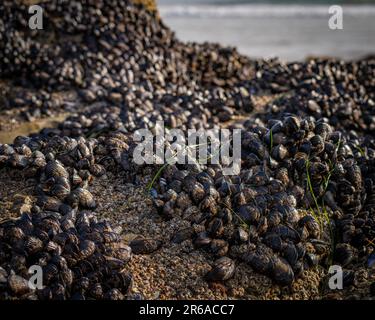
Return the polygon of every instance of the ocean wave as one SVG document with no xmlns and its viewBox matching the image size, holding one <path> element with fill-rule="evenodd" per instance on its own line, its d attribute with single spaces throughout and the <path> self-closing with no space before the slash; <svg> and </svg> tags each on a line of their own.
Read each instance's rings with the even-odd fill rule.
<svg viewBox="0 0 375 320">
<path fill-rule="evenodd" d="M 161 16 L 166 18 L 171 17 L 219 18 L 232 18 L 265 17 L 321 17 L 329 16 L 328 9 L 330 5 L 275 5 L 246 4 L 242 5 L 160 5 L 159 9 Z M 363 5 L 359 6 L 353 5 L 343 5 L 343 12 L 344 16 L 375 16 L 375 5 Z"/>
</svg>

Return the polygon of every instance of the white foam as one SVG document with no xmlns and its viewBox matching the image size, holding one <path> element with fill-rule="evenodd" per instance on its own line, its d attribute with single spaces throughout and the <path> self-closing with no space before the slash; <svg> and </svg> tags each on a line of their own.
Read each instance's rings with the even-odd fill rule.
<svg viewBox="0 0 375 320">
<path fill-rule="evenodd" d="M 159 10 L 162 17 L 184 17 L 207 18 L 245 18 L 278 17 L 282 18 L 295 17 L 329 17 L 328 9 L 330 5 L 288 5 L 254 4 L 238 4 L 236 5 L 160 5 Z M 343 10 L 344 18 L 346 15 L 355 16 L 375 16 L 375 5 L 344 5 Z"/>
</svg>

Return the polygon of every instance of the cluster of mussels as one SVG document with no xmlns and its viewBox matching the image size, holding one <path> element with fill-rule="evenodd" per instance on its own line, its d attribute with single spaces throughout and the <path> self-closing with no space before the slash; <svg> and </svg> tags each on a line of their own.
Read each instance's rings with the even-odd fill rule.
<svg viewBox="0 0 375 320">
<path fill-rule="evenodd" d="M 372 133 L 375 129 L 375 60 L 373 56 L 357 61 L 342 61 L 322 59 L 314 59 L 301 63 L 292 63 L 286 64 L 275 61 L 268 61 L 261 63 L 257 73 L 257 88 L 267 89 L 274 93 L 281 93 L 285 94 L 266 108 L 268 112 L 260 116 L 264 119 L 268 120 L 282 117 L 286 113 L 292 113 L 302 116 L 310 115 L 317 119 L 325 117 L 330 124 L 337 129 L 348 131 L 352 130 L 361 133 Z M 293 90 L 293 94 L 286 94 Z"/>
<path fill-rule="evenodd" d="M 285 64 L 275 61 L 253 61 L 238 54 L 236 50 L 213 44 L 181 43 L 155 14 L 128 0 L 51 0 L 41 4 L 44 9 L 44 30 L 29 30 L 27 7 L 15 1 L 4 0 L 0 5 L 0 92 L 5 95 L 1 108 L 26 108 L 25 115 L 28 120 L 63 108 L 75 112 L 55 129 L 44 129 L 39 134 L 16 138 L 12 145 L 0 144 L 0 167 L 18 168 L 27 177 L 37 180 L 35 191 L 36 201 L 30 210 L 17 219 L 0 223 L 0 298 L 99 298 L 113 299 L 126 297 L 131 284 L 131 276 L 122 270 L 132 253 L 149 253 L 161 247 L 157 240 L 134 240 L 129 247 L 122 244 L 118 228 L 95 219 L 95 200 L 89 189 L 91 180 L 113 170 L 125 170 L 130 180 L 136 182 L 146 166 L 137 166 L 132 158 L 136 144 L 131 137 L 135 129 L 155 127 L 156 121 L 163 120 L 166 128 L 208 128 L 226 126 L 240 114 L 248 120 L 233 125 L 242 129 L 241 171 L 238 175 L 225 176 L 221 166 L 210 162 L 206 165 L 172 164 L 164 166 L 151 191 L 155 208 L 166 219 L 180 217 L 191 222 L 191 226 L 177 232 L 171 240 L 178 244 L 190 238 L 196 247 L 205 251 L 217 260 L 206 277 L 208 281 L 225 281 L 233 276 L 239 261 L 247 263 L 253 270 L 267 275 L 280 285 L 289 285 L 309 267 L 335 262 L 349 269 L 355 264 L 374 263 L 375 213 L 375 181 L 374 100 L 375 62 L 372 58 L 346 63 L 331 59 Z M 28 268 L 33 265 L 42 265 L 45 285 L 44 290 L 28 291 Z M 248 116 L 255 106 L 254 94 L 277 93 L 280 97 L 255 116 Z M 159 167 L 146 167 L 156 172 Z M 74 93 L 66 100 L 66 92 Z"/>
<path fill-rule="evenodd" d="M 75 104 L 76 112 L 89 104 L 86 116 L 90 119 L 78 128 L 74 128 L 77 135 L 93 130 L 120 129 L 133 130 L 140 127 L 147 127 L 157 120 L 163 120 L 172 127 L 177 126 L 189 127 L 206 126 L 208 122 L 230 119 L 233 115 L 253 108 L 249 96 L 250 88 L 243 83 L 252 76 L 252 63 L 232 49 L 213 44 L 180 43 L 156 15 L 126 0 L 116 1 L 54 1 L 43 3 L 44 30 L 31 31 L 28 27 L 27 6 L 4 0 L 0 5 L 1 19 L 0 24 L 0 74 L 11 80 L 8 108 L 28 104 L 30 115 L 44 113 L 53 108 L 42 108 L 47 105 L 40 96 L 40 88 L 48 93 L 65 91 L 72 88 L 79 93 L 80 103 Z M 29 91 L 13 90 L 14 86 L 27 86 Z M 29 98 L 30 93 L 35 97 L 32 105 Z M 79 121 L 72 117 L 73 127 Z M 92 111 L 99 106 L 102 112 Z M 60 107 L 66 107 L 64 103 L 60 103 Z"/>
<path fill-rule="evenodd" d="M 25 177 L 40 177 L 35 192 L 37 200 L 30 210 L 17 219 L 6 221 L 0 224 L 0 297 L 6 299 L 14 297 L 32 299 L 122 299 L 128 294 L 132 281 L 131 275 L 122 270 L 131 257 L 131 248 L 121 243 L 121 228 L 111 226 L 107 221 L 97 221 L 95 214 L 96 203 L 92 194 L 88 191 L 89 183 L 92 179 L 105 173 L 104 166 L 96 161 L 97 157 L 112 156 L 127 144 L 114 136 L 100 141 L 93 139 L 76 139 L 56 136 L 50 139 L 18 137 L 12 145 L 0 145 L 0 164 L 22 169 Z M 42 267 L 43 275 L 43 289 L 31 291 L 28 281 L 30 277 L 29 268 L 35 265 Z"/>
<path fill-rule="evenodd" d="M 368 205 L 363 207 L 367 195 L 372 194 L 367 201 L 373 202 L 373 168 L 367 164 L 373 160 L 373 149 L 369 150 L 372 155 L 371 159 L 363 154 L 338 131 L 333 131 L 332 127 L 322 120 L 317 122 L 311 118 L 301 119 L 295 116 L 288 116 L 281 120 L 270 121 L 267 126 L 255 125 L 242 131 L 242 170 L 238 175 L 223 176 L 221 166 L 214 165 L 198 170 L 190 170 L 185 166 L 174 165 L 165 169 L 154 202 L 160 213 L 167 218 L 178 215 L 192 222 L 192 227 L 178 232 L 172 241 L 181 242 L 191 236 L 196 247 L 203 248 L 218 258 L 213 270 L 206 276 L 212 280 L 225 280 L 233 276 L 235 260 L 245 261 L 254 269 L 269 276 L 281 285 L 288 285 L 306 269 L 320 263 L 324 265 L 331 260 L 345 266 L 352 262 L 357 248 L 363 249 L 359 257 L 366 258 L 373 251 L 365 245 L 375 236 L 374 219 Z M 366 182 L 362 177 L 362 171 L 367 171 Z M 336 241 L 340 243 L 336 252 L 333 246 Z"/>
</svg>

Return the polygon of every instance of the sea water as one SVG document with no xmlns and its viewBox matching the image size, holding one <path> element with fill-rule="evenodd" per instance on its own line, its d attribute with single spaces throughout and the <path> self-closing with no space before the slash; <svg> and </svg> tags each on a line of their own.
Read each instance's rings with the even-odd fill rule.
<svg viewBox="0 0 375 320">
<path fill-rule="evenodd" d="M 181 40 L 201 42 L 209 41 L 237 47 L 240 52 L 249 56 L 267 58 L 276 56 L 288 61 L 304 59 L 308 56 L 333 56 L 345 59 L 355 59 L 375 53 L 375 1 L 356 1 L 352 2 L 334 1 L 299 1 L 289 2 L 272 0 L 266 3 L 262 1 L 236 0 L 158 0 L 160 13 L 166 24 L 170 26 Z M 343 11 L 343 30 L 330 30 L 328 22 L 331 16 L 328 11 L 329 7 L 334 4 L 342 5 Z"/>
</svg>

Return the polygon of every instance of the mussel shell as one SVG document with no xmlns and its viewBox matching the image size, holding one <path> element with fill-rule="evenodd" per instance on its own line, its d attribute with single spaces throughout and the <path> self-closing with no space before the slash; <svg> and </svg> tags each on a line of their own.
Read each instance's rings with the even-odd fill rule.
<svg viewBox="0 0 375 320">
<path fill-rule="evenodd" d="M 113 255 L 114 257 L 123 261 L 126 262 L 130 261 L 132 255 L 132 251 L 130 246 L 124 246 L 126 245 L 122 246 L 121 247 L 114 250 L 113 251 Z"/>
<path fill-rule="evenodd" d="M 86 259 L 92 255 L 93 255 L 96 249 L 96 246 L 94 242 L 89 240 L 85 240 L 81 242 L 80 242 L 79 246 L 80 254 L 80 259 Z"/>
<path fill-rule="evenodd" d="M 96 207 L 96 203 L 94 198 L 92 194 L 87 190 L 79 187 L 79 188 L 75 189 L 68 197 L 68 202 L 74 207 L 78 205 L 82 206 L 84 208 L 91 209 L 95 209 Z"/>
<path fill-rule="evenodd" d="M 335 248 L 333 260 L 341 266 L 344 267 L 350 264 L 353 260 L 355 256 L 355 253 L 353 248 L 349 244 L 345 244 L 341 243 L 343 244 L 338 244 Z"/>
<path fill-rule="evenodd" d="M 162 245 L 162 241 L 157 239 L 135 239 L 130 242 L 129 245 L 131 248 L 133 253 L 136 254 L 148 254 L 153 252 L 159 249 Z"/>
<path fill-rule="evenodd" d="M 55 197 L 61 200 L 62 200 L 70 194 L 70 185 L 69 187 L 65 186 L 62 184 L 56 183 L 51 189 L 50 194 Z"/>
<path fill-rule="evenodd" d="M 292 243 L 287 243 L 284 247 L 282 251 L 282 254 L 286 261 L 292 266 L 296 265 L 297 262 L 299 257 L 298 252 L 296 246 Z"/>
<path fill-rule="evenodd" d="M 215 255 L 219 257 L 225 256 L 228 252 L 229 248 L 229 245 L 227 241 L 220 239 L 213 239 L 210 243 L 209 251 L 211 252 Z"/>
<path fill-rule="evenodd" d="M 270 273 L 273 280 L 277 283 L 283 286 L 291 285 L 294 280 L 294 273 L 289 263 L 282 258 L 276 257 L 278 256 L 273 256 L 271 260 Z"/>
<path fill-rule="evenodd" d="M 218 218 L 215 218 L 210 221 L 210 222 L 207 229 L 212 237 L 215 238 L 219 237 L 223 234 L 224 230 L 224 225 L 222 219 Z"/>
<path fill-rule="evenodd" d="M 98 299 L 98 300 L 103 298 L 103 290 L 102 286 L 98 283 L 96 283 L 89 289 L 89 293 L 94 299 Z"/>
<path fill-rule="evenodd" d="M 33 254 L 42 250 L 43 248 L 43 242 L 39 239 L 33 236 L 30 236 L 26 238 L 24 242 L 24 247 L 27 253 L 29 254 Z"/>
<path fill-rule="evenodd" d="M 194 245 L 198 248 L 204 247 L 209 246 L 212 240 L 208 235 L 207 232 L 203 231 L 199 233 L 198 233 L 195 239 L 194 240 Z"/>
<path fill-rule="evenodd" d="M 103 300 L 123 300 L 124 298 L 123 294 L 118 290 L 119 289 L 114 288 L 106 292 L 103 298 L 105 299 Z"/>
<path fill-rule="evenodd" d="M 62 177 L 68 179 L 69 177 L 69 175 L 67 171 L 64 167 L 60 162 L 56 160 L 53 160 L 48 162 L 45 168 L 45 172 L 48 178 L 49 177 Z"/>
<path fill-rule="evenodd" d="M 16 275 L 10 275 L 8 279 L 8 285 L 10 289 L 16 296 L 20 296 L 30 291 L 30 288 L 27 280 L 24 278 L 20 276 Z"/>
<path fill-rule="evenodd" d="M 231 259 L 227 257 L 222 257 L 215 261 L 213 266 L 212 269 L 208 272 L 206 276 L 207 280 L 212 281 L 224 281 L 229 279 L 234 275 L 235 269 L 235 262 Z"/>
</svg>

